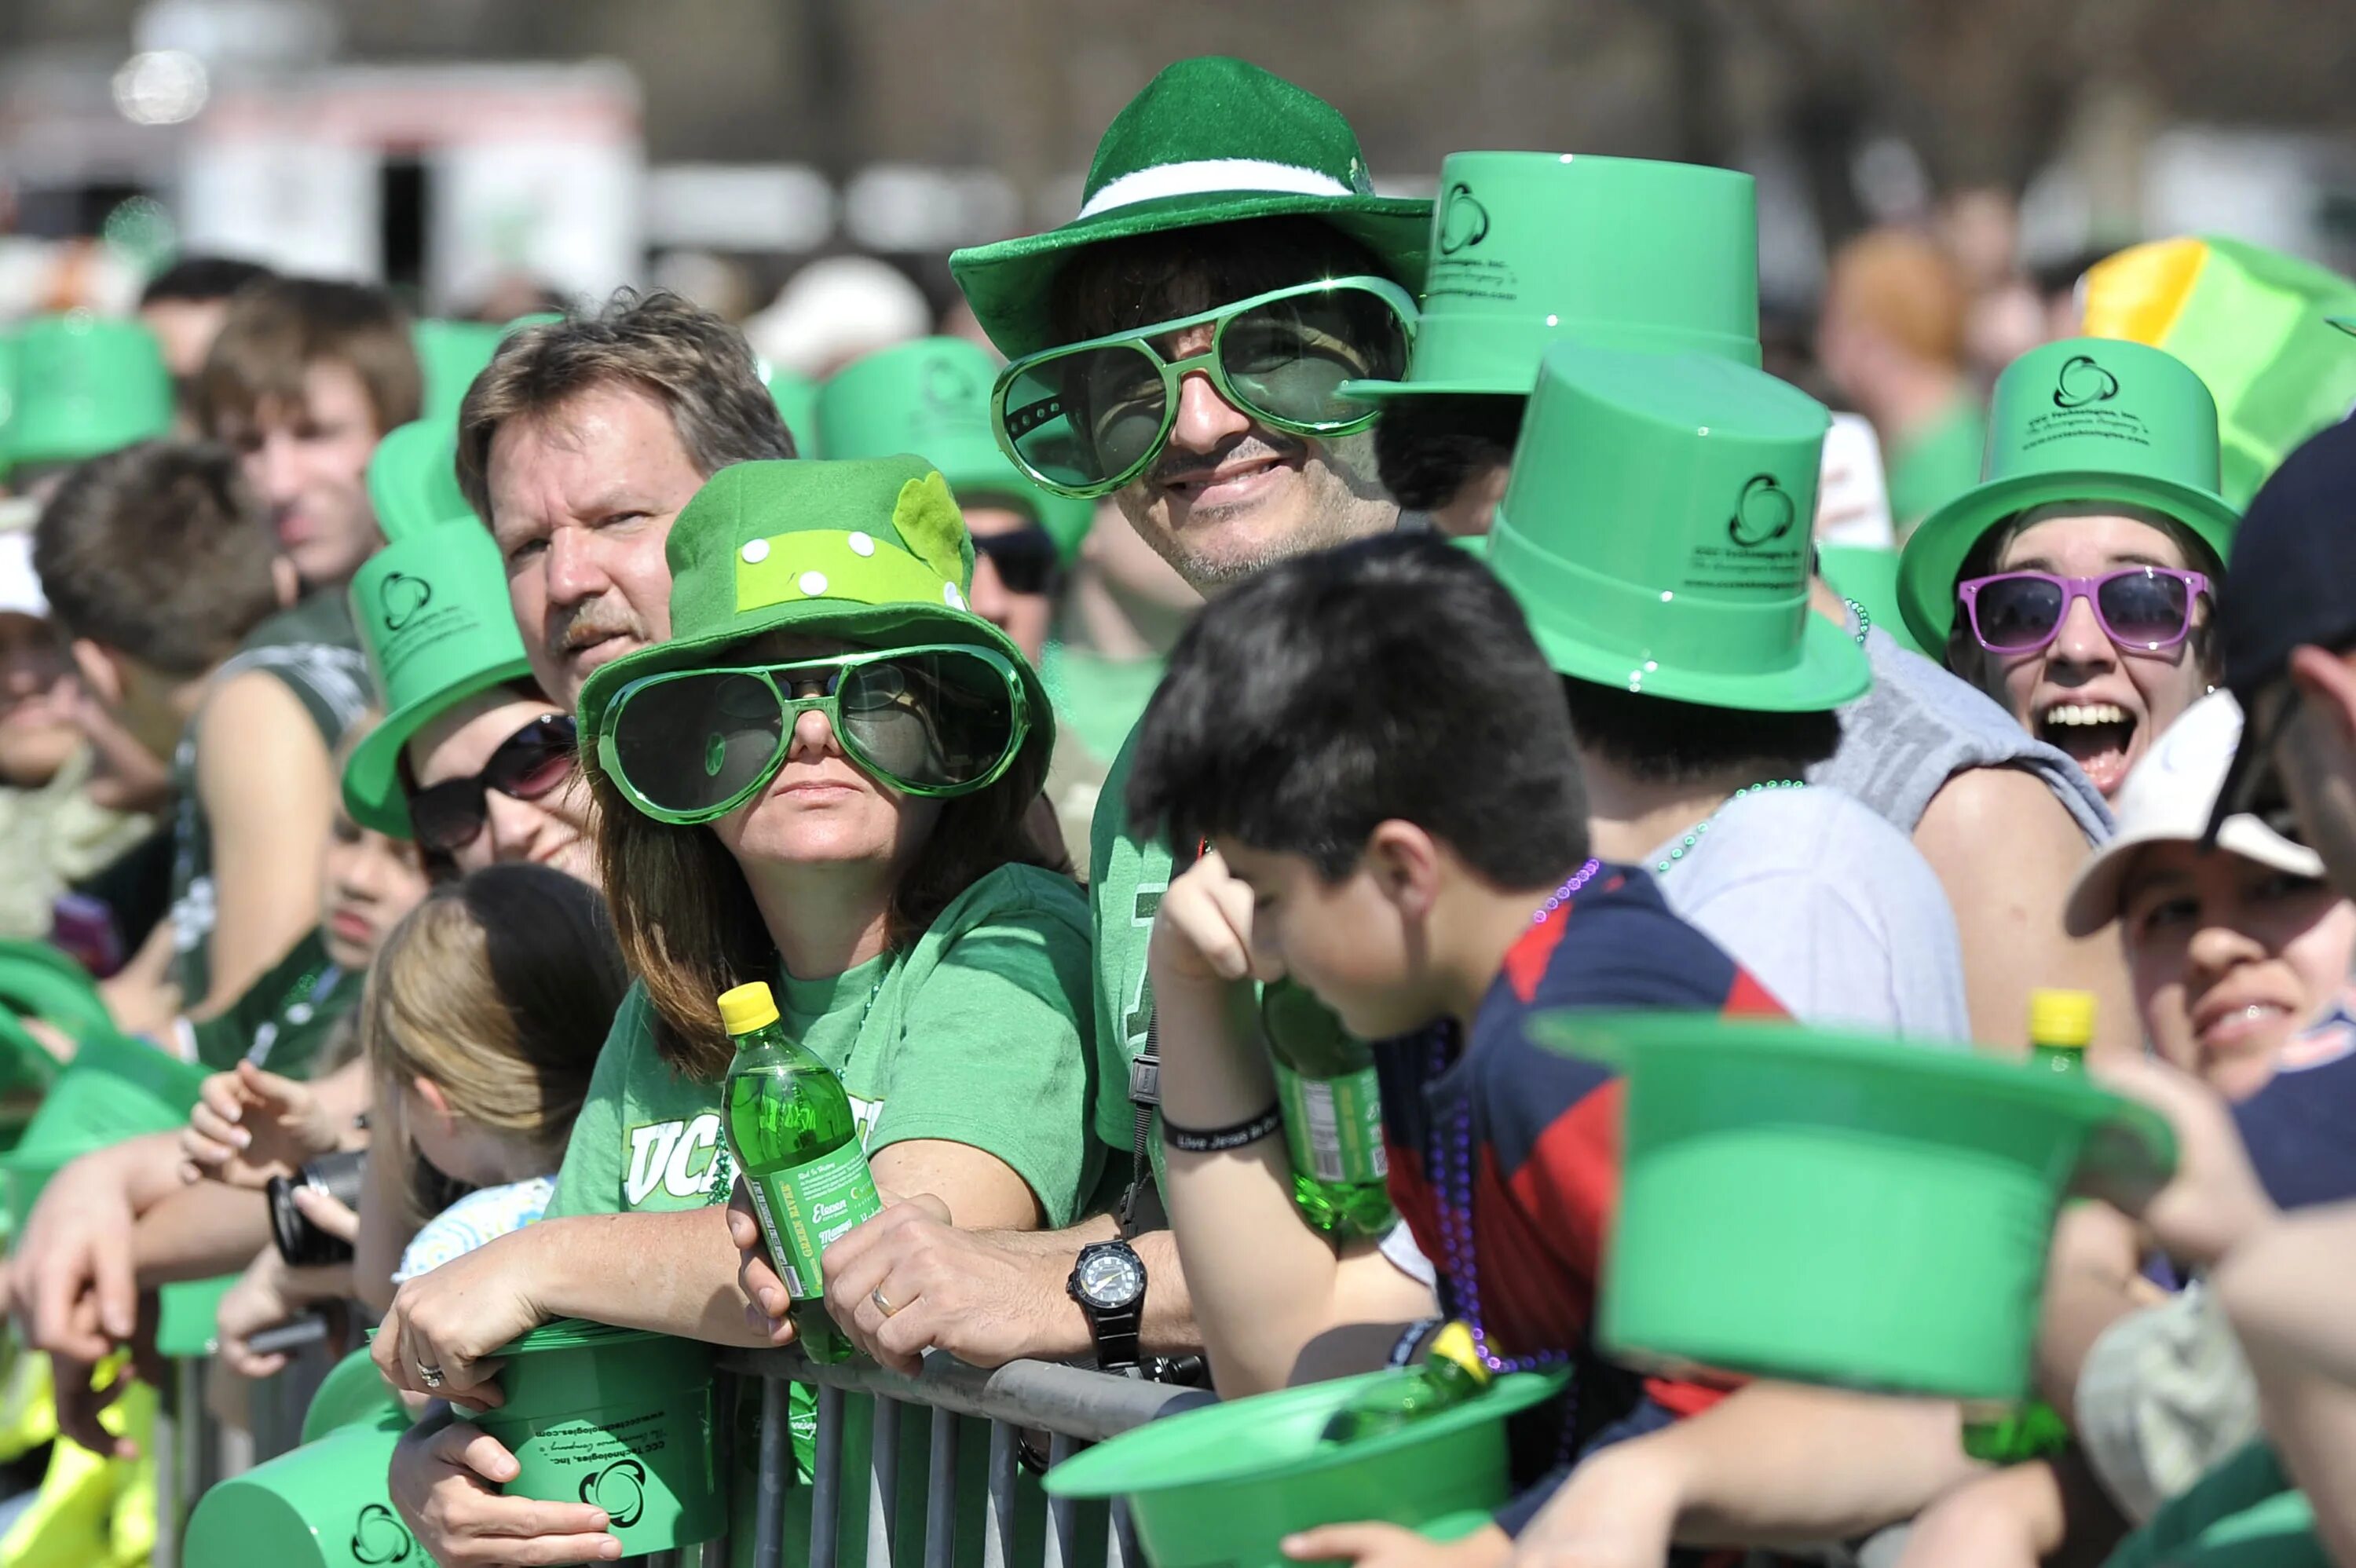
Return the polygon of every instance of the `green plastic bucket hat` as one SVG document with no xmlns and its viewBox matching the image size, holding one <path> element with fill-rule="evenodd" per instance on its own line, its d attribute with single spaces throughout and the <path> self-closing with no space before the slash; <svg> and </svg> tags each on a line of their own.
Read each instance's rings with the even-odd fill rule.
<svg viewBox="0 0 2356 1568">
<path fill-rule="evenodd" d="M 1505 1419 L 1549 1397 L 1562 1386 L 1561 1377 L 1521 1372 L 1501 1377 L 1482 1395 L 1385 1436 L 1337 1445 L 1320 1442 L 1326 1423 L 1342 1406 L 1374 1384 L 1404 1374 L 1388 1371 L 1303 1386 L 1215 1405 L 1150 1424 L 1089 1449 L 1051 1470 L 1044 1484 L 1053 1498 L 1125 1498 L 1147 1558 L 1158 1568 L 1277 1568 L 1289 1563 L 1279 1544 L 1289 1533 L 1323 1524 L 1376 1520 L 1402 1525 L 1438 1540 L 1458 1539 L 1483 1526 L 1508 1499 Z"/>
<path fill-rule="evenodd" d="M 1547 351 L 1525 427 L 1521 453 L 1490 535 L 1486 560 L 1521 603 L 1537 640 L 1558 672 L 1599 684 L 1720 708 L 1768 711 L 1822 711 L 1856 698 L 1871 684 L 1866 656 L 1841 628 L 1809 610 L 1810 530 L 1827 411 L 1798 390 L 1738 361 L 1710 355 L 1621 350 L 1572 339 Z"/>
<path fill-rule="evenodd" d="M 1920 655 L 1927 652 L 1916 641 L 1902 614 L 1897 587 L 1899 552 L 1891 549 L 1867 546 L 1819 544 L 1817 571 L 1837 592 L 1862 608 L 1867 625 L 1883 630 L 1901 647 Z"/>
<path fill-rule="evenodd" d="M 187 1120 L 207 1071 L 109 1029 L 84 1034 L 74 1058 L 58 1075 L 16 1147 L 0 1157 L 0 1185 L 5 1185 L 14 1225 L 19 1230 L 46 1181 L 71 1159 L 134 1136 L 176 1129 Z"/>
<path fill-rule="evenodd" d="M 953 252 L 949 265 L 980 325 L 1011 359 L 1054 345 L 1050 302 L 1055 275 L 1078 250 L 1102 241 L 1258 218 L 1292 215 L 1318 218 L 1368 247 L 1401 285 L 1420 292 L 1431 203 L 1377 196 L 1355 133 L 1332 104 L 1240 59 L 1205 55 L 1165 67 L 1113 120 L 1096 150 L 1076 219 L 1050 231 Z"/>
<path fill-rule="evenodd" d="M 816 380 L 776 367 L 765 358 L 756 359 L 756 369 L 794 442 L 797 457 L 808 459 L 826 455 L 819 439 L 817 409 L 820 388 Z"/>
<path fill-rule="evenodd" d="M 2161 1117 L 2070 1076 L 1965 1052 L 1709 1015 L 1567 1013 L 1535 1020 L 1532 1036 L 1556 1051 L 1614 1066 L 1626 1076 L 1622 1192 L 1604 1273 L 1599 1340 L 1614 1355 L 1657 1366 L 1710 1368 L 1753 1375 L 1976 1401 L 2009 1402 L 2026 1396 L 2050 1237 L 2060 1202 L 2075 1178 L 2147 1196 L 2174 1166 L 2174 1140 Z M 1748 1282 L 1739 1293 L 1710 1286 L 1731 1276 Z"/>
<path fill-rule="evenodd" d="M 343 1428 L 397 1417 L 405 1428 L 408 1418 L 373 1362 L 370 1348 L 364 1343 L 337 1362 L 323 1378 L 305 1412 L 300 1435 L 301 1443 L 309 1444 Z"/>
<path fill-rule="evenodd" d="M 458 485 L 455 474 L 455 427 L 450 416 L 410 421 L 391 431 L 380 440 L 367 466 L 367 485 L 371 506 L 383 535 L 391 542 L 445 522 L 475 517 Z"/>
<path fill-rule="evenodd" d="M 155 336 L 138 322 L 99 317 L 79 310 L 27 320 L 17 330 L 17 411 L 9 432 L 9 459 L 15 465 L 74 463 L 169 432 L 173 418 L 173 387 Z"/>
<path fill-rule="evenodd" d="M 876 459 L 745 462 L 721 468 L 691 499 L 672 525 L 665 552 L 672 572 L 671 638 L 602 666 L 585 681 L 578 703 L 584 739 L 599 734 L 605 706 L 626 684 L 648 675 L 714 664 L 731 647 L 763 633 L 791 628 L 877 648 L 926 643 L 964 644 L 992 650 L 1016 668 L 1027 699 L 1029 728 L 1023 747 L 1052 755 L 1055 731 L 1052 709 L 1038 677 L 1005 634 L 968 609 L 974 549 L 948 482 L 922 458 L 905 454 Z"/>
<path fill-rule="evenodd" d="M 399 766 L 403 748 L 420 729 L 469 697 L 532 676 L 513 613 L 501 552 L 487 530 L 470 517 L 399 538 L 363 564 L 348 590 L 352 612 L 386 717 L 353 748 L 343 774 L 343 798 L 354 822 L 404 839 L 412 834 Z"/>
<path fill-rule="evenodd" d="M 1997 526 L 2029 508 L 2058 502 L 2107 502 L 2152 509 L 2182 523 L 2211 551 L 2217 573 L 2228 557 L 2239 514 L 2221 495 L 2216 405 L 2200 377 L 2169 354 L 2140 343 L 2111 338 L 2071 338 L 2046 344 L 2018 357 L 1999 377 L 1993 393 L 1981 483 L 1931 513 L 1904 544 L 1898 578 L 1901 609 L 1919 645 L 1944 649 L 1954 620 L 1957 581 L 1973 549 Z"/>
<path fill-rule="evenodd" d="M 2356 346 L 2330 329 L 2335 316 L 2356 311 L 2356 282 L 2302 260 L 2230 238 L 2205 236 L 2159 240 L 2130 248 L 2098 263 L 2085 274 L 2082 331 L 2088 336 L 2128 338 L 2165 349 L 2199 374 L 2217 403 L 2221 443 L 2221 494 L 2237 509 L 2243 508 L 2281 460 L 2315 432 L 2343 419 L 2356 400 Z"/>
<path fill-rule="evenodd" d="M 503 1486 L 507 1494 L 548 1501 L 589 1502 L 605 1509 L 625 1556 L 670 1550 L 717 1538 L 729 1525 L 725 1483 L 716 1466 L 712 1403 L 712 1347 L 697 1341 L 562 1318 L 533 1330 L 500 1349 L 502 1404 L 473 1418 L 517 1460 L 518 1473 Z"/>
<path fill-rule="evenodd" d="M 1032 482 L 1001 450 L 991 426 L 989 396 L 1000 367 L 987 350 L 965 339 L 937 336 L 894 346 L 862 357 L 835 373 L 817 394 L 816 422 L 819 449 L 838 460 L 879 457 L 917 452 L 941 473 L 962 506 L 1000 505 L 1027 515 L 1050 535 L 1066 565 L 1076 557 L 1094 518 L 1093 503 L 1047 491 Z"/>
<path fill-rule="evenodd" d="M 405 1417 L 345 1428 L 210 1486 L 198 1499 L 186 1528 L 179 1560 L 189 1568 L 244 1568 L 265 1563 L 273 1568 L 379 1568 L 398 1563 L 421 1568 L 431 1562 L 411 1535 L 390 1501 L 387 1477 L 391 1457 L 408 1423 Z"/>
<path fill-rule="evenodd" d="M 86 1030 L 112 1030 L 112 1019 L 93 976 L 70 955 L 46 942 L 0 939 L 0 1003 L 16 1011 L 46 1019 L 72 1035 Z"/>
<path fill-rule="evenodd" d="M 16 336 L 13 331 L 0 331 L 0 480 L 5 478 L 14 460 L 14 427 L 19 405 L 18 389 L 18 367 L 19 352 Z"/>
<path fill-rule="evenodd" d="M 158 1353 L 168 1358 L 191 1359 L 211 1356 L 218 1349 L 217 1317 L 220 1301 L 242 1276 L 233 1274 L 209 1279 L 166 1284 L 160 1289 L 155 1342 Z"/>
<path fill-rule="evenodd" d="M 1717 354 L 1755 367 L 1759 364 L 1756 197 L 1751 176 L 1726 169 L 1667 162 L 1531 152 L 1468 152 L 1451 155 L 1442 164 L 1417 340 L 1404 380 L 1352 382 L 1353 396 L 1491 394 L 1526 396 L 1537 382 L 1539 360 L 1550 344 L 1569 336 L 1617 347 Z"/>
<path fill-rule="evenodd" d="M 454 418 L 475 378 L 487 367 L 509 326 L 473 321 L 420 318 L 412 323 L 412 340 L 423 377 L 423 389 L 422 418 Z"/>
</svg>

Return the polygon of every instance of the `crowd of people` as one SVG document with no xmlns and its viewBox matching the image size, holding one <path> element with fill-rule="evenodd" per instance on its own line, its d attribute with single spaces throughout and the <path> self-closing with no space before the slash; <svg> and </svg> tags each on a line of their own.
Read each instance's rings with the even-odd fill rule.
<svg viewBox="0 0 2356 1568">
<path fill-rule="evenodd" d="M 1762 369 L 1751 184 L 1729 171 L 1555 154 L 1458 154 L 1432 201 L 1377 196 L 1350 126 L 1320 99 L 1237 59 L 1173 64 L 1108 125 L 1073 222 L 950 258 L 980 332 L 878 348 L 809 386 L 758 357 L 738 326 L 673 295 L 632 293 L 480 332 L 412 321 L 382 290 L 203 261 L 159 278 L 141 321 L 54 316 L 19 326 L 0 569 L 0 921 L 89 965 L 113 1030 L 209 1073 L 186 1125 L 106 1143 L 48 1176 L 0 1275 L 23 1347 L 47 1361 L 59 1445 L 134 1461 L 121 1399 L 166 1282 L 238 1274 L 217 1310 L 223 1381 L 285 1364 L 259 1337 L 308 1312 L 375 1331 L 369 1354 L 417 1419 L 391 1460 L 390 1499 L 426 1553 L 450 1568 L 617 1557 L 605 1509 L 504 1494 L 515 1458 L 469 1417 L 498 1403 L 500 1348 L 563 1317 L 744 1348 L 790 1345 L 803 1326 L 727 1152 L 721 992 L 766 981 L 787 1029 L 842 1081 L 885 1208 L 825 1251 L 823 1308 L 856 1351 L 894 1371 L 1038 1357 L 1248 1394 L 1412 1360 L 1452 1318 L 1492 1368 L 1569 1367 L 1574 1393 L 1516 1432 L 1511 1503 L 1461 1540 L 1339 1518 L 1288 1546 L 1303 1562 L 1617 1568 L 1750 1550 L 1920 1567 L 2177 1559 L 2214 1521 L 2303 1490 L 2310 1560 L 2356 1563 L 2356 1147 L 2339 1095 L 2356 1093 L 2356 549 L 2349 283 L 2222 240 L 2144 247 L 2099 266 L 1984 389 L 1968 369 L 1969 304 L 1927 238 L 1874 234 L 1836 259 L 1821 336 L 1824 368 L 1884 432 L 1886 541 L 1821 543 L 1838 453 L 1824 403 Z M 2062 1440 L 1976 1459 L 1955 1402 L 1630 1365 L 1596 1335 L 1622 1158 L 1620 1079 L 1534 1043 L 1534 1016 L 1585 1008 L 1795 1019 L 1936 1051 L 2025 1056 L 2033 990 L 2093 994 L 2092 1073 L 2175 1125 L 2178 1176 L 2145 1202 L 2073 1204 L 2055 1234 L 2034 1370 Z M 1302 1220 L 1254 995 L 1280 977 L 1313 991 L 1376 1055 L 1395 1224 L 1340 1242 Z M 357 1202 L 300 1181 L 290 1201 L 348 1261 L 294 1263 L 273 1239 L 268 1181 L 363 1149 Z M 796 1386 L 793 1467 L 808 1475 L 816 1402 Z M 27 1015 L 38 1048 L 70 1062 L 84 1037 Z M 35 1505 L 0 1550 L 71 1524 Z"/>
</svg>

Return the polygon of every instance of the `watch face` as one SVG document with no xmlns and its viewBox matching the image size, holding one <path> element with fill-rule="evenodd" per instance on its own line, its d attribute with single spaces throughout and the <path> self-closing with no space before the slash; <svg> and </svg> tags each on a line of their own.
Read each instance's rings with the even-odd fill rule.
<svg viewBox="0 0 2356 1568">
<path fill-rule="evenodd" d="M 1117 1310 L 1133 1305 L 1144 1289 L 1144 1272 L 1139 1261 L 1130 1250 L 1108 1248 L 1088 1253 L 1077 1265 L 1077 1289 L 1088 1306 L 1100 1310 Z"/>
</svg>

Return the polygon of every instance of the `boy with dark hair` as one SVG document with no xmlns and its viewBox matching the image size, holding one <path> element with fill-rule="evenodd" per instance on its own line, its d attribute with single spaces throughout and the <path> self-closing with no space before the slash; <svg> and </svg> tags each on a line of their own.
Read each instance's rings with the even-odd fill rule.
<svg viewBox="0 0 2356 1568">
<path fill-rule="evenodd" d="M 1777 1017 L 1782 1009 L 1738 963 L 1671 911 L 1642 869 L 1586 859 L 1585 807 L 1574 738 L 1553 677 L 1507 594 L 1474 562 L 1442 543 L 1408 537 L 1372 540 L 1273 569 L 1214 603 L 1180 643 L 1144 722 L 1127 800 L 1136 824 L 1210 847 L 1162 899 L 1152 936 L 1170 1207 L 1193 1299 L 1224 1389 L 1237 1392 L 1407 1360 L 1436 1325 L 1385 1264 L 1336 1252 L 1295 1215 L 1274 1084 L 1251 1025 L 1251 981 L 1282 975 L 1319 994 L 1376 1053 L 1394 1201 L 1437 1268 L 1440 1308 L 1468 1323 L 1490 1367 L 1570 1365 L 1577 1392 L 1557 1424 L 1534 1422 L 1516 1461 L 1524 1490 L 1490 1528 L 1443 1548 L 1384 1525 L 1335 1525 L 1288 1543 L 1298 1556 L 1503 1563 L 1516 1534 L 1560 1485 L 1569 1462 L 1690 1417 L 1707 1430 L 1787 1423 L 1804 1452 L 1822 1441 L 1894 1448 L 1903 1462 L 1857 1485 L 1808 1486 L 1786 1513 L 1726 1513 L 1692 1527 L 1730 1541 L 1793 1521 L 1802 1535 L 1867 1527 L 1915 1504 L 1913 1461 L 1955 1437 L 1953 1411 L 1759 1384 L 1741 1389 L 1642 1374 L 1606 1360 L 1590 1339 L 1604 1243 L 1615 1199 L 1621 1089 L 1608 1070 L 1539 1049 L 1526 1033 L 1532 1014 L 1563 1008 L 1671 1008 Z M 1631 1501 L 1627 1562 L 1659 1561 L 1686 1520 L 1657 1485 Z M 1788 1480 L 1788 1466 L 1739 1466 L 1733 1488 Z"/>
<path fill-rule="evenodd" d="M 96 459 L 74 472 L 43 512 L 36 535 L 34 564 L 91 692 L 152 752 L 171 759 L 176 798 L 172 914 L 109 988 L 118 1024 L 130 1030 L 160 1029 L 181 1011 L 201 1018 L 230 1005 L 317 923 L 318 863 L 333 814 L 332 746 L 366 705 L 365 672 L 358 657 L 318 647 L 247 647 L 252 633 L 284 603 L 286 592 L 230 453 L 216 446 L 149 443 Z"/>
<path fill-rule="evenodd" d="M 183 257 L 149 281 L 140 296 L 137 315 L 156 337 L 175 384 L 183 419 L 194 423 L 194 411 L 190 404 L 198 378 L 226 318 L 231 298 L 243 288 L 273 276 L 269 268 L 249 261 L 227 257 L 200 255 Z"/>
</svg>

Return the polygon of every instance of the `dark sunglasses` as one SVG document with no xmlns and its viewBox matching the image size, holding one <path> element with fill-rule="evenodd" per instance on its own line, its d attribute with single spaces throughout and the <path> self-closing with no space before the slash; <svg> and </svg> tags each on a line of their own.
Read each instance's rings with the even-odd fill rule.
<svg viewBox="0 0 2356 1568">
<path fill-rule="evenodd" d="M 533 720 L 502 741 L 478 773 L 410 791 L 409 814 L 416 842 L 428 851 L 450 856 L 474 841 L 487 824 L 487 791 L 494 790 L 519 801 L 537 801 L 559 788 L 572 776 L 577 756 L 577 727 L 573 715 L 557 712 Z"/>
<path fill-rule="evenodd" d="M 1059 562 L 1055 542 L 1044 528 L 1031 527 L 1005 533 L 971 536 L 977 553 L 990 561 L 1007 592 L 1018 594 L 1038 594 L 1047 592 Z"/>
<path fill-rule="evenodd" d="M 2054 642 L 2073 600 L 2087 599 L 2105 636 L 2121 650 L 2158 652 L 2180 645 L 2191 632 L 2194 603 L 2211 586 L 2204 573 L 2138 565 L 2084 579 L 2028 571 L 1999 573 L 1960 582 L 1956 588 L 1975 637 L 1985 650 L 1999 654 L 2032 653 Z"/>
</svg>

